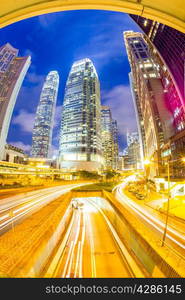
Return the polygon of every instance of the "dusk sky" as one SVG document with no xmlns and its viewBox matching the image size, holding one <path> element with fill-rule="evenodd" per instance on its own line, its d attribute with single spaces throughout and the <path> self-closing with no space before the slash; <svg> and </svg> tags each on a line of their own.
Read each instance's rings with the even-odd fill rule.
<svg viewBox="0 0 185 300">
<path fill-rule="evenodd" d="M 129 85 L 128 74 L 130 69 L 123 40 L 123 31 L 130 30 L 139 31 L 138 26 L 131 20 L 127 14 L 113 12 L 92 10 L 86 10 L 84 11 L 69 11 L 44 15 L 21 21 L 0 30 L 0 44 L 2 45 L 8 42 L 13 46 L 19 50 L 19 56 L 30 55 L 32 62 L 24 81 L 17 100 L 11 123 L 7 142 L 16 146 L 20 147 L 29 152 L 31 145 L 32 133 L 34 118 L 44 80 L 48 72 L 52 70 L 57 70 L 60 77 L 60 83 L 55 118 L 55 125 L 53 135 L 53 153 L 57 152 L 61 113 L 61 108 L 63 101 L 65 84 L 71 67 L 74 61 L 84 58 L 90 58 L 94 64 L 98 74 L 100 82 L 101 94 L 101 104 L 110 106 L 112 110 L 113 118 L 117 120 L 119 132 L 119 143 L 121 152 L 126 145 L 126 131 L 136 131 L 135 115 Z"/>
</svg>

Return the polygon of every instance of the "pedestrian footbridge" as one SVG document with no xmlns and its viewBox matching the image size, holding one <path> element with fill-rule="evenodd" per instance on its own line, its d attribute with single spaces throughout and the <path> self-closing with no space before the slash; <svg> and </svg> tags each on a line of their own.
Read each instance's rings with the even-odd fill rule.
<svg viewBox="0 0 185 300">
<path fill-rule="evenodd" d="M 148 18 L 159 22 L 172 27 L 180 31 L 185 32 L 185 9 L 184 0 L 115 0 L 23 0 L 19 1 L 15 0 L 8 0 L 4 1 L 1 1 L 0 20 L 0 27 L 6 26 L 17 21 L 31 17 L 54 12 L 71 10 L 88 9 L 106 10 L 113 11 L 122 12 L 130 14 L 134 14 Z"/>
</svg>

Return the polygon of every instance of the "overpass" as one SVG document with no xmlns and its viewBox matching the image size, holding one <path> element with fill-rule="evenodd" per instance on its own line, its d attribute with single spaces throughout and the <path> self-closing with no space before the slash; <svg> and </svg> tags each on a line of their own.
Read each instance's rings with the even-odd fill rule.
<svg viewBox="0 0 185 300">
<path fill-rule="evenodd" d="M 139 15 L 159 22 L 172 27 L 176 29 L 185 33 L 185 9 L 184 0 L 115 0 L 23 0 L 19 1 L 15 0 L 5 0 L 1 1 L 0 22 L 0 28 L 21 20 L 35 16 L 54 12 L 71 10 L 88 9 L 107 10 Z"/>
</svg>

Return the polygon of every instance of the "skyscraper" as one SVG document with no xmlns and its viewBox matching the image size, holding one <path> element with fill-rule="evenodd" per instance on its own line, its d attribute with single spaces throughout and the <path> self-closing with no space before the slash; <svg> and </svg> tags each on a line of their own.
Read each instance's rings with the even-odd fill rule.
<svg viewBox="0 0 185 300">
<path fill-rule="evenodd" d="M 102 106 L 101 109 L 101 127 L 102 145 L 104 161 L 104 164 L 106 169 L 112 169 L 113 167 L 113 163 L 114 159 L 113 154 L 113 143 L 112 124 L 112 116 L 111 111 L 109 106 Z"/>
<path fill-rule="evenodd" d="M 175 29 L 161 23 L 144 18 L 140 16 L 130 15 L 132 19 L 136 22 L 148 37 L 155 47 L 160 54 L 170 71 L 175 81 L 176 86 L 180 93 L 184 101 L 185 106 L 185 95 L 184 74 L 185 52 L 185 34 Z"/>
<path fill-rule="evenodd" d="M 130 72 L 129 75 L 129 79 L 131 91 L 134 107 L 136 118 L 137 127 L 138 131 L 138 140 L 140 149 L 140 153 L 141 165 L 142 166 L 144 160 L 145 154 L 144 152 L 146 148 L 145 132 L 143 118 L 142 111 L 136 86 L 134 82 L 132 72 Z M 128 138 L 127 140 L 127 145 L 128 143 Z"/>
<path fill-rule="evenodd" d="M 176 128 L 176 133 L 185 129 L 185 79 L 184 75 L 185 57 L 185 34 L 178 31 L 170 27 L 148 19 L 139 16 L 131 15 L 132 19 L 141 27 L 145 34 L 145 38 L 150 49 L 151 54 L 155 57 L 156 63 L 160 64 L 160 73 L 163 86 L 165 90 L 165 96 L 171 111 L 174 116 L 174 124 Z"/>
<path fill-rule="evenodd" d="M 112 126 L 113 142 L 113 169 L 118 169 L 119 151 L 118 136 L 118 127 L 117 122 L 116 120 L 112 120 Z"/>
<path fill-rule="evenodd" d="M 8 43 L 1 47 L 0 48 L 0 160 L 3 160 L 4 149 L 6 142 L 7 137 L 10 123 L 13 111 L 19 91 L 27 71 L 31 62 L 30 56 L 24 57 L 18 57 L 18 50 L 13 47 Z"/>
<path fill-rule="evenodd" d="M 127 132 L 127 163 L 129 168 L 133 168 L 136 169 L 141 168 L 141 158 L 142 160 L 140 145 L 140 138 L 138 132 L 133 132 L 131 133 Z"/>
<path fill-rule="evenodd" d="M 134 91 L 138 98 L 136 104 L 138 111 L 138 115 L 142 114 L 142 119 L 140 119 L 140 124 L 144 127 L 145 137 L 145 141 L 143 141 L 144 151 L 145 155 L 149 158 L 154 158 L 154 160 L 160 159 L 160 150 L 162 146 L 174 133 L 173 120 L 173 116 L 166 104 L 165 99 L 165 92 L 162 83 L 158 65 L 151 55 L 147 44 L 142 33 L 137 33 L 130 31 L 124 33 L 124 37 L 132 74 L 134 89 Z"/>
<path fill-rule="evenodd" d="M 91 171 L 100 169 L 102 164 L 101 126 L 100 103 L 100 89 L 98 76 L 94 66 L 91 60 L 87 58 L 77 61 L 73 64 L 68 77 L 66 85 L 63 106 L 61 128 L 59 158 L 61 168 L 74 169 L 80 170 L 79 169 Z"/>
<path fill-rule="evenodd" d="M 118 167 L 118 155 L 119 157 L 118 150 L 118 132 L 117 121 L 112 119 L 112 115 L 111 110 L 109 106 L 102 106 L 101 109 L 101 129 L 102 145 L 104 161 L 104 165 L 106 169 L 117 169 Z"/>
<path fill-rule="evenodd" d="M 163 159 L 177 160 L 181 157 L 185 157 L 185 34 L 177 30 L 165 25 L 139 16 L 131 15 L 131 17 L 140 27 L 145 32 L 145 37 L 157 59 L 162 61 L 162 67 L 160 70 L 161 77 L 165 92 L 166 100 L 168 103 L 174 118 L 174 123 L 176 131 L 167 143 L 165 143 L 161 151 Z M 171 171 L 173 177 L 184 178 L 185 174 L 185 165 L 178 161 L 173 167 Z M 180 167 L 176 167 L 178 163 Z"/>
<path fill-rule="evenodd" d="M 31 156 L 37 158 L 48 158 L 50 154 L 50 150 L 52 139 L 52 134 L 54 122 L 54 115 L 57 97 L 58 92 L 59 80 L 59 76 L 57 71 L 51 71 L 47 76 L 42 89 L 39 102 L 36 113 L 33 131 L 32 140 Z"/>
<path fill-rule="evenodd" d="M 133 132 L 131 133 L 127 132 L 127 144 L 129 147 L 132 143 L 137 142 L 139 142 L 139 136 L 138 132 Z"/>
</svg>

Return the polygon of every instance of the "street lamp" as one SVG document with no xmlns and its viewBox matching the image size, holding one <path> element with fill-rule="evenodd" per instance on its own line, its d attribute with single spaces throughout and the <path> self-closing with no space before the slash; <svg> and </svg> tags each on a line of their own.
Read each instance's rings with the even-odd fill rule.
<svg viewBox="0 0 185 300">
<path fill-rule="evenodd" d="M 148 198 L 148 185 L 147 176 L 148 178 L 147 173 L 147 169 L 148 171 L 147 166 L 148 168 L 151 163 L 149 159 L 145 159 L 143 163 L 145 167 L 145 174 L 146 188 L 146 201 Z M 145 197 L 144 199 L 144 204 L 145 202 Z"/>
</svg>

